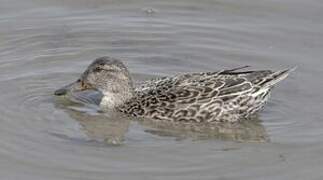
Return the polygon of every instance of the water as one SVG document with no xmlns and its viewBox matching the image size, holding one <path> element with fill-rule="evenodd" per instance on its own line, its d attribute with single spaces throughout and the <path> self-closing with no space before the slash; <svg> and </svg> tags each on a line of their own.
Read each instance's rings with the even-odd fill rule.
<svg viewBox="0 0 323 180">
<path fill-rule="evenodd" d="M 0 179 L 28 179 L 32 180 L 57 179 L 215 179 L 223 180 L 240 179 L 322 179 L 323 152 L 322 85 L 323 10 L 323 3 L 318 0 L 301 1 L 295 0 L 279 1 L 275 0 L 259 1 L 255 0 L 237 1 L 226 0 L 204 1 L 156 1 L 68 0 L 1 0 L 0 13 L 0 125 Z M 52 97 L 54 90 L 74 80 L 94 58 L 106 55 L 122 58 L 138 81 L 155 76 L 169 75 L 186 72 L 209 71 L 248 65 L 256 69 L 267 68 L 276 70 L 297 65 L 298 69 L 275 89 L 268 105 L 259 117 L 259 121 L 244 125 L 240 129 L 235 127 L 221 127 L 225 130 L 206 137 L 185 131 L 168 129 L 148 122 L 131 121 L 122 117 L 108 117 L 95 111 L 95 107 L 85 107 Z"/>
</svg>

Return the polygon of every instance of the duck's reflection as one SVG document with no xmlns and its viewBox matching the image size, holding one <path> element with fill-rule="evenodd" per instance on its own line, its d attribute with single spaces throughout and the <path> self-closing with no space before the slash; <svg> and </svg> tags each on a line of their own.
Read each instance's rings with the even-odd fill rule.
<svg viewBox="0 0 323 180">
<path fill-rule="evenodd" d="M 130 123 L 130 119 L 120 113 L 115 112 L 101 113 L 98 105 L 102 96 L 101 94 L 95 91 L 86 91 L 81 93 L 69 94 L 62 98 L 60 97 L 55 99 L 56 103 L 55 102 L 56 107 L 64 109 L 64 110 L 71 118 L 76 120 L 81 126 L 82 131 L 85 133 L 88 138 L 94 141 L 103 142 L 109 144 L 118 145 L 123 143 L 125 135 L 128 129 Z"/>
<path fill-rule="evenodd" d="M 61 106 L 70 116 L 72 118 L 79 122 L 85 134 L 91 139 L 97 141 L 103 141 L 109 144 L 123 144 L 127 132 L 129 127 L 130 123 L 134 121 L 140 124 L 145 130 L 145 132 L 155 135 L 176 137 L 178 139 L 185 139 L 190 138 L 194 140 L 216 139 L 220 140 L 244 142 L 268 142 L 269 138 L 261 122 L 257 116 L 239 123 L 228 123 L 206 124 L 191 124 L 168 122 L 155 121 L 146 119 L 136 119 L 117 112 L 105 112 L 107 113 L 98 112 L 98 105 L 100 101 L 100 94 L 95 93 L 90 93 L 74 95 L 68 98 L 74 101 L 82 102 L 82 105 L 71 104 L 66 101 L 65 103 L 59 102 Z"/>
<path fill-rule="evenodd" d="M 90 114 L 73 110 L 66 110 L 66 111 L 70 116 L 71 117 L 79 122 L 85 134 L 92 140 L 103 142 L 110 144 L 116 145 L 123 144 L 124 138 L 126 133 L 127 133 L 130 122 L 129 118 L 125 117 L 123 117 L 114 113 L 111 113 L 108 115 L 104 113 L 92 114 Z"/>
<path fill-rule="evenodd" d="M 179 123 L 157 122 L 149 120 L 143 120 L 139 122 L 146 127 L 150 127 L 145 131 L 153 134 L 161 136 L 174 136 L 180 138 L 190 138 L 194 140 L 200 140 L 213 139 L 229 141 L 246 142 L 269 142 L 269 137 L 266 132 L 264 127 L 262 126 L 261 122 L 257 116 L 250 119 L 237 123 L 233 123 L 201 124 L 187 124 Z"/>
</svg>

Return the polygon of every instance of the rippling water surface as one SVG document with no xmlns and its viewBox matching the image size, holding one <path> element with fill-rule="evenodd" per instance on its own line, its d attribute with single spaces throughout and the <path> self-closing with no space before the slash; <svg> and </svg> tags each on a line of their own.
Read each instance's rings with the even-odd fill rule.
<svg viewBox="0 0 323 180">
<path fill-rule="evenodd" d="M 26 180 L 63 179 L 210 179 L 230 180 L 235 179 L 322 179 L 323 153 L 322 84 L 323 70 L 322 60 L 323 36 L 323 3 L 318 0 L 301 1 L 255 0 L 235 1 L 231 0 L 197 1 L 184 0 L 164 1 L 62 0 L 1 0 L 0 15 L 0 179 L 22 179 Z M 246 123 L 237 127 L 225 126 L 214 129 L 199 129 L 195 132 L 185 129 L 177 130 L 161 124 L 157 125 L 149 122 L 133 121 L 121 116 L 97 113 L 95 105 L 82 106 L 53 96 L 54 90 L 76 79 L 88 64 L 97 57 L 106 55 L 123 59 L 133 74 L 136 82 L 156 76 L 169 75 L 186 72 L 209 71 L 248 65 L 258 68 L 280 69 L 298 65 L 297 71 L 293 73 L 274 90 L 270 102 L 255 122 Z"/>
</svg>

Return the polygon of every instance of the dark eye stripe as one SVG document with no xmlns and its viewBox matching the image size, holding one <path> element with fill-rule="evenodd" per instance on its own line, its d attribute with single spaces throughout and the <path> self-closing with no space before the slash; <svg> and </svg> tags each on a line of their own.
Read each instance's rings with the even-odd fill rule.
<svg viewBox="0 0 323 180">
<path fill-rule="evenodd" d="M 106 71 L 113 72 L 117 72 L 119 70 L 114 69 L 110 69 Z"/>
<path fill-rule="evenodd" d="M 100 67 L 97 67 L 92 71 L 97 72 L 104 70 Z"/>
<path fill-rule="evenodd" d="M 93 72 L 99 72 L 103 70 L 107 71 L 108 72 L 118 72 L 118 70 L 116 69 L 105 69 L 101 67 L 97 67 L 93 69 Z"/>
</svg>

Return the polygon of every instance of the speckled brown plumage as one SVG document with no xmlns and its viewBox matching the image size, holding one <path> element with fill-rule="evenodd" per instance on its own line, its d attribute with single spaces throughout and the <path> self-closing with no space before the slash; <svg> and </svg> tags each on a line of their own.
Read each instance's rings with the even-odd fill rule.
<svg viewBox="0 0 323 180">
<path fill-rule="evenodd" d="M 61 95 L 65 93 L 69 90 L 78 91 L 82 91 L 87 87 L 101 91 L 103 95 L 101 102 L 102 109 L 112 109 L 120 111 L 132 116 L 148 118 L 156 120 L 195 123 L 230 122 L 236 122 L 246 118 L 262 109 L 268 99 L 270 92 L 275 84 L 287 77 L 291 69 L 274 72 L 269 70 L 253 71 L 241 71 L 241 69 L 247 67 L 238 68 L 216 72 L 195 73 L 178 75 L 171 77 L 164 77 L 145 82 L 136 88 L 134 87 L 129 73 L 126 67 L 121 61 L 114 58 L 106 57 L 102 57 L 95 60 L 87 69 L 77 81 L 55 92 L 56 95 Z"/>
<path fill-rule="evenodd" d="M 251 71 L 239 72 L 227 70 L 225 71 L 187 74 L 171 77 L 165 77 L 150 81 L 145 83 L 136 89 L 135 97 L 131 99 L 118 108 L 123 112 L 132 115 L 142 117 L 146 117 L 159 120 L 191 122 L 234 122 L 246 118 L 251 115 L 262 109 L 269 96 L 270 91 L 273 87 L 270 83 L 279 80 L 288 73 L 288 70 L 276 72 L 268 71 Z"/>
</svg>

